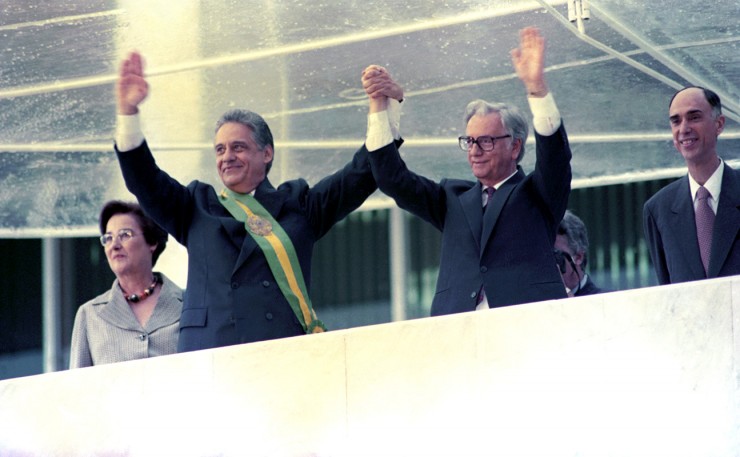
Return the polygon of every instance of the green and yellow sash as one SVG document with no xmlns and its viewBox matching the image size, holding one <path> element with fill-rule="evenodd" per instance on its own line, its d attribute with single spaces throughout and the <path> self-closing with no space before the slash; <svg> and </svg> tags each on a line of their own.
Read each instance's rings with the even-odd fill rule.
<svg viewBox="0 0 740 457">
<path fill-rule="evenodd" d="M 306 333 L 317 333 L 326 331 L 324 324 L 318 320 L 310 302 L 302 272 L 292 241 L 280 225 L 264 207 L 252 196 L 248 194 L 240 194 L 224 188 L 219 196 L 221 204 L 231 213 L 234 218 L 244 223 L 247 231 L 257 243 L 263 252 L 282 292 L 290 305 Z"/>
</svg>

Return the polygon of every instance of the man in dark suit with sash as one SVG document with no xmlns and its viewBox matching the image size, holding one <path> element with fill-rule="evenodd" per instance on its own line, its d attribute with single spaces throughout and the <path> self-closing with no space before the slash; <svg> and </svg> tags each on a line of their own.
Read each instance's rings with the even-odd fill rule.
<svg viewBox="0 0 740 457">
<path fill-rule="evenodd" d="M 269 127 L 261 116 L 245 109 L 226 112 L 217 123 L 214 144 L 216 164 L 224 189 L 220 190 L 197 180 L 184 187 L 156 165 L 139 125 L 138 107 L 148 94 L 148 85 L 144 77 L 141 56 L 133 52 L 122 64 L 117 89 L 118 126 L 116 136 L 116 150 L 125 182 L 146 212 L 188 250 L 188 275 L 181 319 L 178 351 L 182 352 L 293 336 L 322 331 L 324 327 L 313 311 L 309 297 L 311 258 L 314 244 L 337 222 L 361 205 L 376 189 L 365 147 L 361 147 L 345 167 L 310 187 L 304 179 L 288 181 L 275 188 L 267 178 L 274 155 L 273 139 Z"/>
<path fill-rule="evenodd" d="M 400 207 L 427 221 L 442 232 L 441 263 L 431 315 L 441 315 L 567 297 L 554 257 L 553 246 L 557 227 L 567 207 L 571 178 L 571 153 L 560 115 L 544 78 L 544 40 L 537 29 L 527 28 L 520 33 L 520 46 L 512 52 L 514 67 L 527 92 L 534 119 L 537 158 L 534 171 L 527 176 L 518 164 L 523 156 L 528 130 L 527 120 L 514 107 L 504 104 L 492 104 L 479 100 L 469 103 L 466 115 L 466 134 L 459 138 L 459 145 L 465 151 L 475 180 L 445 179 L 438 183 L 410 171 L 401 158 L 389 135 L 376 144 L 367 143 L 374 176 L 381 191 L 392 197 Z M 387 72 L 379 68 L 364 72 L 363 84 L 370 98 L 388 97 Z M 387 100 L 388 106 L 375 124 L 390 131 L 396 123 L 392 100 Z M 372 115 L 368 125 L 373 126 Z"/>
<path fill-rule="evenodd" d="M 719 96 L 711 90 L 699 87 L 687 87 L 675 93 L 669 104 L 669 119 L 675 148 L 683 155 L 689 173 L 663 188 L 646 202 L 643 213 L 644 231 L 659 284 L 667 284 L 740 274 L 740 171 L 733 169 L 717 155 L 717 142 L 725 123 Z"/>
</svg>

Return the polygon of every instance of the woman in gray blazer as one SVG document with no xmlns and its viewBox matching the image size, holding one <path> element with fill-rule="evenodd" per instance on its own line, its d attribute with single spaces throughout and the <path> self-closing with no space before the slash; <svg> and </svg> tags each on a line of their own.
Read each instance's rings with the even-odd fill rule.
<svg viewBox="0 0 740 457">
<path fill-rule="evenodd" d="M 109 201 L 102 209 L 99 220 L 102 244 L 110 267 L 116 277 L 110 290 L 83 304 L 77 311 L 72 334 L 70 368 L 76 368 L 138 359 L 176 353 L 180 316 L 182 308 L 182 290 L 164 275 L 153 271 L 153 267 L 166 245 L 168 234 L 146 216 L 138 204 L 119 201 Z"/>
</svg>

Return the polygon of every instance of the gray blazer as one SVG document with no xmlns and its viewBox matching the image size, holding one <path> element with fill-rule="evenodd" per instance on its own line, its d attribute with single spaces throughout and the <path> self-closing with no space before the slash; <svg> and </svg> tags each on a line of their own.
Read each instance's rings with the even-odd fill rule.
<svg viewBox="0 0 740 457">
<path fill-rule="evenodd" d="M 163 280 L 162 288 L 155 308 L 145 327 L 138 322 L 123 294 L 116 278 L 110 290 L 80 306 L 75 317 L 71 343 L 70 368 L 77 368 L 132 360 L 176 353 L 178 338 L 180 313 L 182 309 L 183 291 L 163 274 L 159 273 Z"/>
</svg>

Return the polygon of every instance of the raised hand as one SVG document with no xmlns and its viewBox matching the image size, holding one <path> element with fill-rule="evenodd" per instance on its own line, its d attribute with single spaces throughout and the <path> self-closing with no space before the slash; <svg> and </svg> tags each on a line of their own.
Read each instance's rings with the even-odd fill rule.
<svg viewBox="0 0 740 457">
<path fill-rule="evenodd" d="M 545 41 L 536 27 L 528 27 L 520 30 L 520 43 L 519 47 L 511 51 L 512 62 L 519 78 L 524 84 L 527 91 L 530 96 L 543 97 L 548 93 L 548 88 L 544 76 Z"/>
<path fill-rule="evenodd" d="M 369 97 L 371 113 L 383 111 L 387 108 L 387 102 L 388 98 L 393 98 L 401 101 L 403 98 L 403 89 L 391 77 L 386 69 L 377 65 L 371 65 L 363 70 L 361 79 L 364 89 Z"/>
<path fill-rule="evenodd" d="M 136 52 L 131 52 L 127 58 L 122 61 L 119 73 L 119 77 L 116 88 L 117 90 L 117 105 L 118 113 L 127 115 L 136 114 L 138 111 L 138 105 L 147 97 L 149 88 L 143 73 L 143 60 L 141 55 Z"/>
<path fill-rule="evenodd" d="M 376 65 L 369 65 L 362 73 L 362 79 L 363 87 L 370 98 L 381 98 L 385 97 L 395 99 L 399 101 L 403 99 L 403 89 L 391 77 L 387 70 L 383 67 Z"/>
</svg>

